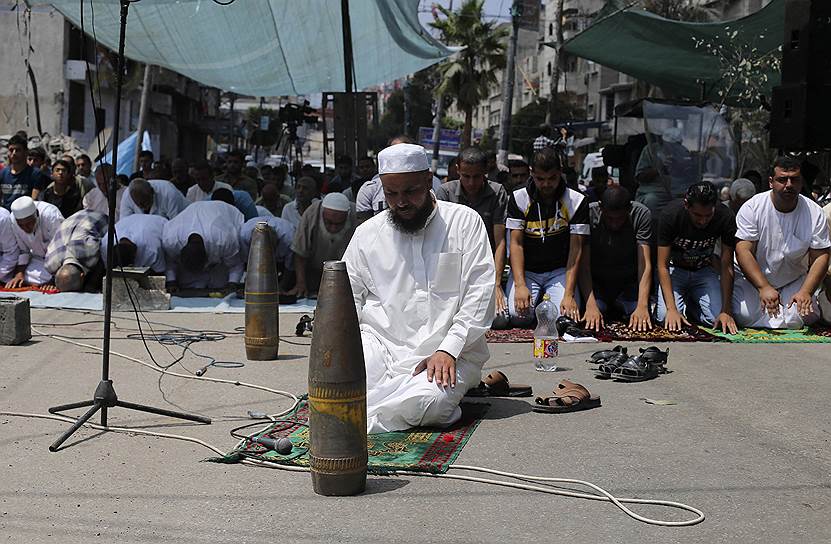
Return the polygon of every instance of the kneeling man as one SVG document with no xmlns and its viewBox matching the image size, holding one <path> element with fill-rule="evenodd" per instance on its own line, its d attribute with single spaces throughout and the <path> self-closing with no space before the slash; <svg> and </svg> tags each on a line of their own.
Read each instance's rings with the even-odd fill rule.
<svg viewBox="0 0 831 544">
<path fill-rule="evenodd" d="M 797 329 L 816 322 L 820 316 L 815 294 L 828 270 L 830 241 L 827 222 L 821 208 L 814 202 L 800 194 L 804 182 L 799 161 L 788 157 L 779 157 L 774 164 L 774 172 L 769 181 L 771 190 L 754 196 L 743 205 L 737 214 L 737 230 L 736 261 L 740 270 L 736 275 L 733 304 L 739 326 L 779 329 Z"/>
<path fill-rule="evenodd" d="M 359 226 L 344 254 L 360 323 L 367 377 L 368 433 L 402 430 L 417 426 L 449 426 L 461 417 L 459 404 L 466 391 L 479 384 L 482 365 L 490 357 L 484 335 L 494 316 L 495 267 L 485 226 L 478 214 L 469 207 L 436 200 L 431 190 L 432 178 L 424 148 L 411 144 L 397 144 L 382 150 L 378 156 L 380 178 L 389 208 Z"/>
</svg>

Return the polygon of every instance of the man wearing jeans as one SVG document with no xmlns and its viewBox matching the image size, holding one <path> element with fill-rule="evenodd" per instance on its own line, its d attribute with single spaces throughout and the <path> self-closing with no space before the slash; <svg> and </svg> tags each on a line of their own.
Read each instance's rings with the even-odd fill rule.
<svg viewBox="0 0 831 544">
<path fill-rule="evenodd" d="M 733 256 L 735 244 L 736 222 L 733 212 L 728 208 L 719 204 L 717 191 L 710 182 L 699 182 L 689 187 L 683 201 L 669 204 L 661 216 L 658 239 L 657 267 L 660 286 L 657 313 L 657 319 L 664 322 L 665 328 L 672 331 L 681 330 L 682 326 L 692 321 L 733 333 L 737 331 L 732 310 L 733 271 Z M 721 241 L 721 257 L 715 257 L 716 243 Z M 720 275 L 715 268 L 717 261 Z"/>
<path fill-rule="evenodd" d="M 532 166 L 532 182 L 526 187 L 516 190 L 509 198 L 506 227 L 510 232 L 510 260 L 512 275 L 508 283 L 508 311 L 514 327 L 531 327 L 534 307 L 544 293 L 548 293 L 552 302 L 558 306 L 561 314 L 579 321 L 580 315 L 576 289 L 583 242 L 590 232 L 587 200 L 581 193 L 566 187 L 558 154 L 554 148 L 545 148 L 535 154 Z"/>
</svg>

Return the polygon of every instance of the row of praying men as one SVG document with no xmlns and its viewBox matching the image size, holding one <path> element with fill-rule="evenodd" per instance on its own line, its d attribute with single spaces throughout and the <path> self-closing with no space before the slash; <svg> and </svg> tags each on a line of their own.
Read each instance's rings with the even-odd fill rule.
<svg viewBox="0 0 831 544">
<path fill-rule="evenodd" d="M 342 193 L 331 193 L 322 200 L 311 199 L 302 216 L 276 217 L 266 210 L 256 208 L 247 192 L 233 190 L 213 180 L 206 165 L 197 165 L 197 182 L 185 197 L 169 180 L 134 178 L 129 185 L 118 190 L 113 258 L 117 266 L 147 267 L 166 276 L 169 290 L 206 288 L 231 292 L 239 288 L 242 281 L 252 231 L 257 222 L 264 221 L 273 229 L 282 287 L 286 292 L 303 297 L 317 292 L 323 261 L 340 259 L 356 226 L 354 207 Z M 103 194 L 96 204 L 65 217 L 55 204 L 20 195 L 10 203 L 11 213 L 0 207 L 0 283 L 9 288 L 54 284 L 61 291 L 95 290 L 99 289 L 107 253 L 107 179 L 113 174 L 109 165 L 100 165 L 96 172 L 98 191 Z M 202 183 L 201 173 L 212 185 Z"/>
</svg>

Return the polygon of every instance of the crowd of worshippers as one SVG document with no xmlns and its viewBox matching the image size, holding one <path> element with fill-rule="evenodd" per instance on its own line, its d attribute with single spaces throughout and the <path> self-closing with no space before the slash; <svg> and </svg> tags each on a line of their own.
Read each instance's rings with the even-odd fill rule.
<svg viewBox="0 0 831 544">
<path fill-rule="evenodd" d="M 506 170 L 496 167 L 495 156 L 474 147 L 463 150 L 452 163 L 446 180 L 431 179 L 434 198 L 473 208 L 484 222 L 495 265 L 495 328 L 533 327 L 535 306 L 546 293 L 562 314 L 597 332 L 610 320 L 624 319 L 633 330 L 648 330 L 659 325 L 675 331 L 693 323 L 735 332 L 738 327 L 798 328 L 822 319 L 831 323 L 831 284 L 828 221 L 831 205 L 823 209 L 805 195 L 800 162 L 784 155 L 773 162 L 768 191 L 756 193 L 756 183 L 736 179 L 724 196 L 710 181 L 692 182 L 679 197 L 655 204 L 647 191 L 634 195 L 610 179 L 606 168 L 594 168 L 589 188 L 581 192 L 570 178 L 556 146 L 536 146 L 530 162 L 513 155 Z M 204 160 L 190 165 L 182 159 L 156 163 L 151 151 L 140 152 L 137 172 L 116 179 L 114 262 L 119 266 L 145 267 L 166 276 L 168 289 L 211 289 L 231 292 L 241 288 L 253 227 L 263 220 L 273 229 L 281 290 L 287 296 L 301 298 L 316 295 L 324 261 L 341 259 L 358 224 L 387 209 L 387 198 L 372 157 L 337 157 L 331 178 L 306 164 L 255 167 L 241 151 L 228 152 L 221 167 Z M 93 174 L 89 156 L 64 157 L 49 164 L 43 150 L 29 150 L 24 136 L 10 138 L 8 162 L 0 173 L 0 281 L 7 288 L 54 285 L 61 291 L 100 290 L 107 250 L 109 180 L 115 175 L 109 164 L 100 164 Z M 406 137 L 397 137 L 388 144 L 413 143 Z"/>
</svg>

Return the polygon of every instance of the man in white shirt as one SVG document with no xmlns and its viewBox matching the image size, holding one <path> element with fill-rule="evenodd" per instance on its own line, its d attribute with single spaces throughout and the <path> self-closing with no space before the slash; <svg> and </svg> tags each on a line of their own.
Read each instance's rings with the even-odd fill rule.
<svg viewBox="0 0 831 544">
<path fill-rule="evenodd" d="M 162 240 L 166 258 L 168 290 L 175 291 L 178 287 L 201 289 L 205 288 L 220 289 L 232 292 L 238 288 L 243 274 L 243 261 L 239 249 L 239 233 L 244 221 L 243 215 L 233 205 L 220 201 L 202 201 L 191 204 L 180 214 L 168 222 L 164 227 Z"/>
<path fill-rule="evenodd" d="M 17 264 L 13 278 L 6 284 L 6 288 L 16 288 L 28 285 L 39 286 L 49 284 L 52 280 L 52 274 L 46 269 L 45 260 L 46 254 L 49 244 L 58 230 L 64 218 L 56 206 L 42 201 L 35 202 L 27 196 L 17 198 L 11 205 L 11 211 L 14 218 L 12 225 L 12 231 L 19 250 Z"/>
<path fill-rule="evenodd" d="M 186 199 L 191 203 L 199 201 L 210 200 L 213 194 L 217 189 L 224 188 L 233 191 L 233 188 L 227 183 L 219 181 L 215 181 L 212 172 L 210 165 L 207 161 L 203 161 L 194 166 L 194 176 L 196 180 L 196 184 L 190 187 L 187 191 Z"/>
<path fill-rule="evenodd" d="M 115 174 L 110 164 L 100 164 L 95 171 L 95 175 L 96 187 L 86 194 L 83 199 L 83 205 L 84 209 L 101 213 L 108 216 L 109 214 L 108 195 L 110 178 Z M 120 217 L 120 208 L 124 193 L 127 189 L 119 184 L 116 196 L 116 201 L 115 210 L 116 222 Z"/>
<path fill-rule="evenodd" d="M 134 214 L 121 219 L 115 226 L 116 240 L 114 259 L 114 266 L 122 266 L 149 267 L 155 274 L 164 274 L 166 270 L 166 261 L 162 243 L 163 230 L 168 220 L 158 215 Z M 108 249 L 106 236 L 101 243 L 102 262 L 106 263 Z"/>
<path fill-rule="evenodd" d="M 774 164 L 774 172 L 769 181 L 771 190 L 754 196 L 741 207 L 736 218 L 737 229 L 736 258 L 737 269 L 733 294 L 733 305 L 736 321 L 740 326 L 779 329 L 797 329 L 816 322 L 820 315 L 815 294 L 828 270 L 830 241 L 826 218 L 818 205 L 800 194 L 804 183 L 799 162 L 791 157 L 779 157 Z"/>
<path fill-rule="evenodd" d="M 13 226 L 14 220 L 10 212 L 0 206 L 0 286 L 11 280 L 14 274 L 19 254 L 19 251 L 13 231 Z"/>
<path fill-rule="evenodd" d="M 136 178 L 131 181 L 121 203 L 120 210 L 120 219 L 133 214 L 146 214 L 159 215 L 168 219 L 172 219 L 188 206 L 188 202 L 178 189 L 169 181 L 161 179 L 146 180 L 142 178 Z"/>
<path fill-rule="evenodd" d="M 310 177 L 300 177 L 295 184 L 295 199 L 288 203 L 282 208 L 281 217 L 295 226 L 299 226 L 302 215 L 310 206 L 314 202 L 318 200 L 315 196 L 317 193 L 317 185 L 314 179 Z"/>
<path fill-rule="evenodd" d="M 368 433 L 395 431 L 417 426 L 449 426 L 461 417 L 459 404 L 466 391 L 479 384 L 482 365 L 490 358 L 484 335 L 494 316 L 495 267 L 486 229 L 479 215 L 468 207 L 435 200 L 431 191 L 432 181 L 427 157 L 423 147 L 411 144 L 396 144 L 378 154 L 379 169 L 389 209 L 375 216 L 358 227 L 344 255 L 360 323 L 367 378 Z"/>
</svg>

